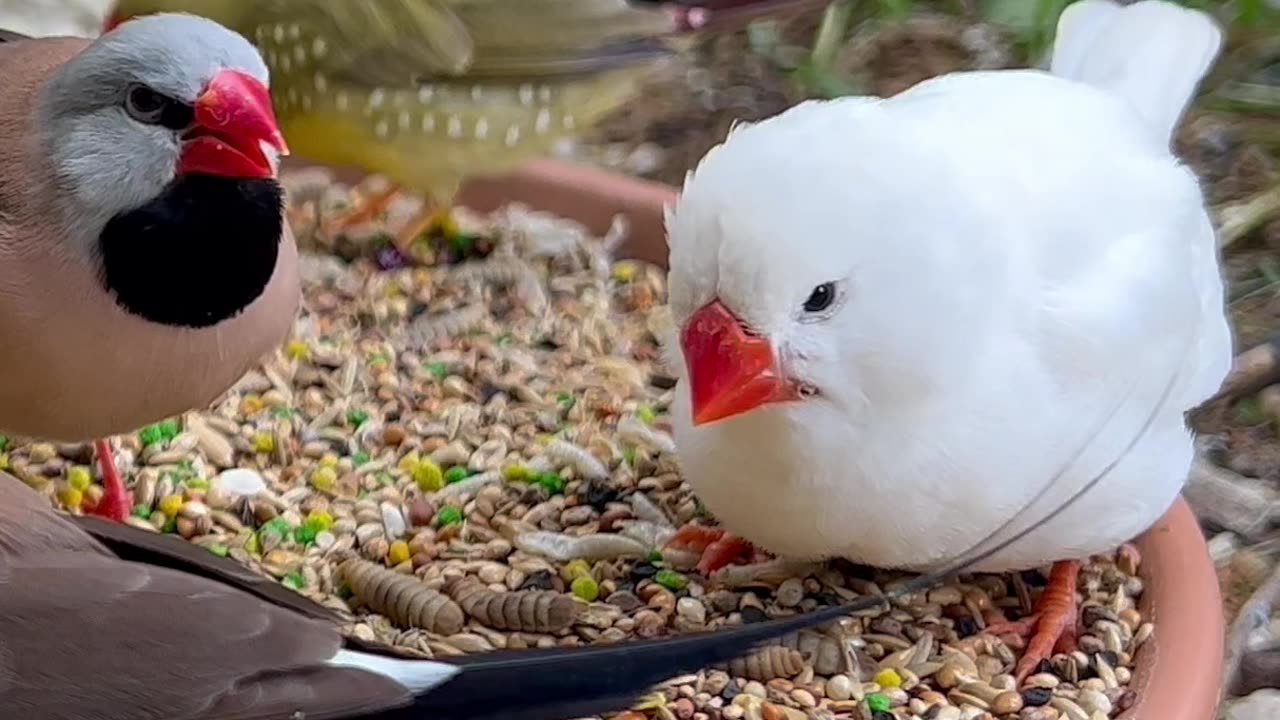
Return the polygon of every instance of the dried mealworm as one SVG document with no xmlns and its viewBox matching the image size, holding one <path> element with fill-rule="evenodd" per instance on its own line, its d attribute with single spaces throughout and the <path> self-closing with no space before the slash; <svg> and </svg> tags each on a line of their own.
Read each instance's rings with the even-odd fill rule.
<svg viewBox="0 0 1280 720">
<path fill-rule="evenodd" d="M 441 635 L 451 635 L 460 631 L 464 622 L 463 610 L 448 597 L 425 586 L 415 577 L 395 572 L 373 563 L 352 557 L 339 566 L 342 576 L 356 597 L 373 610 L 387 617 L 399 627 L 418 628 Z"/>
<path fill-rule="evenodd" d="M 545 454 L 562 463 L 572 466 L 587 479 L 602 479 L 608 476 L 608 470 L 596 457 L 584 449 L 563 440 L 555 439 L 546 446 Z"/>
<path fill-rule="evenodd" d="M 550 591 L 525 591 L 495 592 L 489 589 L 474 577 L 466 576 L 453 582 L 447 589 L 450 595 L 467 614 L 486 626 L 501 630 L 546 633 L 558 632 L 569 627 L 581 613 L 584 607 L 570 596 Z"/>
<path fill-rule="evenodd" d="M 779 645 L 770 645 L 757 649 L 748 655 L 737 658 L 722 666 L 731 676 L 764 682 L 780 678 L 791 678 L 799 674 L 806 667 L 802 654 L 797 650 Z"/>
<path fill-rule="evenodd" d="M 665 453 L 672 454 L 676 452 L 675 442 L 667 433 L 656 430 L 633 416 L 625 416 L 618 421 L 617 430 L 619 438 L 625 441 Z"/>
<path fill-rule="evenodd" d="M 448 312 L 420 316 L 411 323 L 408 329 L 408 338 L 411 346 L 420 347 L 437 338 L 458 336 L 478 327 L 487 316 L 487 310 L 482 304 L 473 304 Z"/>
<path fill-rule="evenodd" d="M 564 562 L 578 558 L 590 561 L 604 559 L 610 560 L 625 557 L 645 557 L 651 549 L 637 540 L 614 533 L 598 533 L 582 536 L 574 536 L 546 531 L 529 531 L 518 534 L 513 540 L 515 547 L 526 553 Z"/>
</svg>

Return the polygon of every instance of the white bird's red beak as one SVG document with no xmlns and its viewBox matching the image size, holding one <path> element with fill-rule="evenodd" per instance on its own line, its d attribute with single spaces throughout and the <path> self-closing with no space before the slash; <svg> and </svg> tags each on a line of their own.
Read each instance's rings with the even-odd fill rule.
<svg viewBox="0 0 1280 720">
<path fill-rule="evenodd" d="M 774 348 L 767 338 L 751 333 L 742 322 L 717 299 L 695 311 L 682 328 L 680 341 L 689 376 L 693 422 L 695 426 L 709 423 L 747 412 L 768 403 L 795 400 L 801 397 L 795 385 L 781 371 Z"/>
<path fill-rule="evenodd" d="M 236 178 L 256 179 L 276 177 L 280 155 L 288 155 L 288 148 L 278 127 L 268 89 L 265 85 L 250 75 L 236 70 L 224 69 L 213 78 L 194 104 L 194 127 L 185 134 L 178 169 L 179 173 L 199 173 Z"/>
</svg>

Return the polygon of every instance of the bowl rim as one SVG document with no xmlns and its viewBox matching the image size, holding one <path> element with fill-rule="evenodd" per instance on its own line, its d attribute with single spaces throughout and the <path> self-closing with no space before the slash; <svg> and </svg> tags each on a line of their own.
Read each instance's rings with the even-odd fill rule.
<svg viewBox="0 0 1280 720">
<path fill-rule="evenodd" d="M 1139 573 L 1145 587 L 1139 606 L 1144 619 L 1156 623 L 1154 635 L 1138 650 L 1131 686 L 1139 699 L 1115 720 L 1207 720 L 1215 717 L 1220 699 L 1225 638 L 1225 625 L 1217 576 L 1197 520 L 1180 494 L 1161 519 L 1134 541 L 1142 557 Z M 667 266 L 668 256 L 664 226 L 665 208 L 678 200 L 678 190 L 669 185 L 554 159 L 537 159 L 505 174 L 474 178 L 465 183 L 455 202 L 477 212 L 490 212 L 512 201 L 578 221 L 594 233 L 603 236 L 619 213 L 629 222 L 629 234 L 617 253 L 621 256 Z"/>
</svg>

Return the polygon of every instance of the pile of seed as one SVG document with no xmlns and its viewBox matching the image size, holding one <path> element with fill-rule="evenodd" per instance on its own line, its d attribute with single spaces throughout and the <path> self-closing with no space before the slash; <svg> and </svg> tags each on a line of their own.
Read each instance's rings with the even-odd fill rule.
<svg viewBox="0 0 1280 720">
<path fill-rule="evenodd" d="M 182 537 L 258 570 L 349 617 L 347 632 L 429 656 L 646 638 L 754 622 L 882 593 L 908 576 L 850 567 L 771 564 L 731 568 L 709 580 L 690 570 L 691 557 L 661 549 L 679 525 L 707 515 L 678 473 L 667 417 L 675 385 L 657 344 L 666 331 L 664 274 L 658 268 L 609 258 L 625 227 L 597 239 L 573 223 L 512 206 L 484 218 L 458 213 L 464 238 L 486 238 L 487 257 L 429 267 L 392 267 L 374 259 L 309 256 L 304 259 L 305 304 L 290 340 L 211 407 L 115 439 L 118 463 L 134 491 L 133 525 Z M 1011 675 L 1019 649 L 982 631 L 989 623 L 1026 614 L 1045 579 L 1043 572 L 971 576 L 791 638 L 724 667 L 673 679 L 624 715 L 630 720 L 780 718 L 1097 720 L 1118 715 L 1136 700 L 1129 687 L 1136 650 L 1153 632 L 1135 605 L 1143 590 L 1133 555 L 1086 562 L 1080 580 L 1084 611 L 1078 652 L 1057 656 L 1018 690 Z M 62 507 L 78 512 L 101 496 L 85 446 L 60 446 L 5 438 L 1 464 Z M 342 203 L 340 187 L 311 198 L 322 215 Z"/>
</svg>

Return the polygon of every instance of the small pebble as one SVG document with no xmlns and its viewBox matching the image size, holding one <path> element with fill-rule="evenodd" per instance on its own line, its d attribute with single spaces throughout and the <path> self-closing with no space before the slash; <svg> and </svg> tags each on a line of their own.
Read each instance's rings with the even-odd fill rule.
<svg viewBox="0 0 1280 720">
<path fill-rule="evenodd" d="M 1036 707 L 1044 705 L 1048 703 L 1052 697 L 1052 690 L 1046 687 L 1040 686 L 1028 687 L 1022 691 L 1022 700 L 1025 706 L 1032 707 Z"/>
<path fill-rule="evenodd" d="M 679 598 L 676 604 L 676 611 L 678 615 L 694 625 L 702 626 L 706 623 L 707 617 L 707 613 L 706 608 L 700 600 L 691 597 Z"/>
<path fill-rule="evenodd" d="M 1024 705 L 1023 697 L 1018 693 L 1014 691 L 1004 691 L 995 696 L 995 698 L 991 700 L 990 707 L 991 712 L 998 715 L 1011 714 L 1020 711 Z"/>
<path fill-rule="evenodd" d="M 1076 700 L 1077 704 L 1088 713 L 1100 712 L 1105 715 L 1109 715 L 1112 709 L 1112 704 L 1105 694 L 1096 690 L 1088 689 L 1081 690 Z"/>
<path fill-rule="evenodd" d="M 852 682 L 848 676 L 843 674 L 839 674 L 831 677 L 826 683 L 825 691 L 828 698 L 839 701 L 844 700 L 848 700 L 852 695 Z"/>
<path fill-rule="evenodd" d="M 817 706 L 817 701 L 813 694 L 802 688 L 796 688 L 791 691 L 790 695 L 801 707 L 808 708 L 813 708 Z"/>
<path fill-rule="evenodd" d="M 803 580 L 796 578 L 790 578 L 781 583 L 775 593 L 775 597 L 779 606 L 790 608 L 799 605 L 805 594 Z"/>
</svg>

